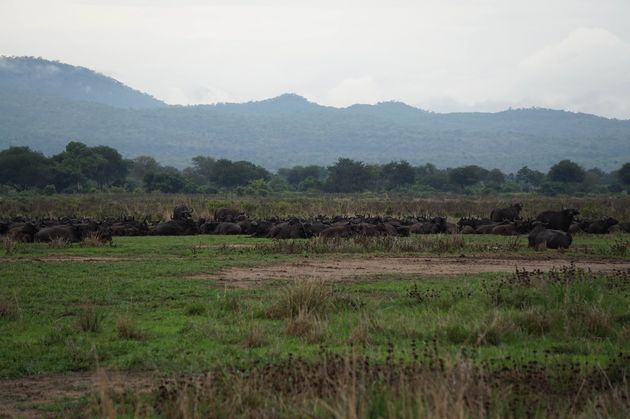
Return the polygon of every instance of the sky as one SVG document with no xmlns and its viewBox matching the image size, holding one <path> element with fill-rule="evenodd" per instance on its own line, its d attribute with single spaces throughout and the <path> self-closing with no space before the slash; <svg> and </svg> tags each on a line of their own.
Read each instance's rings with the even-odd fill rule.
<svg viewBox="0 0 630 419">
<path fill-rule="evenodd" d="M 630 119 L 630 0 L 319 0 L 315 1 L 293 0 L 0 0 L 0 56 L 39 56 L 93 69 L 172 104 L 192 104 L 259 100 L 293 92 L 319 104 L 342 107 L 354 104 L 395 100 L 435 112 L 474 111 L 500 111 L 508 108 L 541 107 L 591 113 L 612 118 Z"/>
</svg>

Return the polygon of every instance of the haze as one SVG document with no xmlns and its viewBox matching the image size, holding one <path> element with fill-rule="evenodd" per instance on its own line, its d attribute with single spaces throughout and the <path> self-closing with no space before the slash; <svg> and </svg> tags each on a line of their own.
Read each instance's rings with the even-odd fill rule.
<svg viewBox="0 0 630 419">
<path fill-rule="evenodd" d="M 437 112 L 468 111 L 497 111 L 512 107 L 549 107 L 624 119 L 630 118 L 630 2 L 626 0 L 532 0 L 527 2 L 502 0 L 398 1 L 223 1 L 140 1 L 60 0 L 56 1 L 0 0 L 0 55 L 33 55 L 94 69 L 174 105 L 260 100 L 292 91 L 320 104 L 342 107 L 352 104 L 396 100 Z"/>
</svg>

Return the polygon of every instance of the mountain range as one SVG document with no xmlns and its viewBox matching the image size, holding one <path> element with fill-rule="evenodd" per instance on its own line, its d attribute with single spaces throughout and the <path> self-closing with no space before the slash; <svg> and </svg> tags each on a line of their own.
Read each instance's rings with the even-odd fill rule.
<svg viewBox="0 0 630 419">
<path fill-rule="evenodd" d="M 329 165 L 339 157 L 347 157 L 375 164 L 403 159 L 415 164 L 433 163 L 440 168 L 474 164 L 511 172 L 523 166 L 544 170 L 560 160 L 571 159 L 585 166 L 613 170 L 630 160 L 630 120 L 615 120 L 588 114 L 538 108 L 509 110 L 493 113 L 433 113 L 398 102 L 385 102 L 372 105 L 354 105 L 344 108 L 321 106 L 295 94 L 287 94 L 257 102 L 186 106 L 173 106 L 89 69 L 33 57 L 0 57 L 0 149 L 18 145 L 25 145 L 48 154 L 58 153 L 68 141 L 77 140 L 90 145 L 110 145 L 126 156 L 151 155 L 164 164 L 180 167 L 188 165 L 192 156 L 200 155 L 251 161 L 270 169 L 310 164 Z"/>
</svg>

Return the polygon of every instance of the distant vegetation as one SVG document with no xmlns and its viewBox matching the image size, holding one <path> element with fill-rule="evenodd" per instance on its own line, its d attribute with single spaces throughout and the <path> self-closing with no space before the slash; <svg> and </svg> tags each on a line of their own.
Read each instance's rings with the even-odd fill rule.
<svg viewBox="0 0 630 419">
<path fill-rule="evenodd" d="M 204 193 L 211 194 L 233 192 L 239 195 L 252 195 L 265 196 L 277 193 L 295 192 L 332 193 L 383 192 L 447 192 L 461 194 L 485 194 L 527 192 L 538 192 L 546 195 L 592 193 L 614 193 L 627 191 L 630 186 L 630 163 L 626 163 L 617 170 L 607 173 L 597 168 L 586 170 L 576 163 L 568 160 L 558 162 L 546 173 L 523 167 L 514 173 L 505 173 L 498 169 L 489 170 L 475 165 L 441 169 L 431 164 L 415 166 L 404 160 L 378 165 L 340 157 L 336 163 L 326 167 L 314 165 L 283 168 L 274 173 L 247 161 L 234 161 L 199 155 L 193 158 L 191 166 L 182 170 L 172 167 L 160 165 L 152 156 L 141 156 L 130 160 L 124 159 L 118 151 L 108 146 L 90 147 L 80 142 L 69 142 L 61 153 L 48 157 L 27 147 L 12 147 L 0 152 L 0 192 L 33 190 L 47 194 L 59 192 L 72 193 L 104 190 L 124 192 Z"/>
<path fill-rule="evenodd" d="M 351 106 L 343 109 L 321 106 L 296 95 L 286 95 L 259 102 L 182 107 L 170 106 L 121 84 L 115 80 L 82 68 L 34 58 L 0 58 L 0 149 L 12 146 L 29 146 L 48 154 L 60 153 L 69 139 L 78 139 L 91 146 L 102 144 L 116 148 L 126 157 L 144 154 L 148 151 L 160 162 L 182 168 L 196 155 L 209 155 L 232 160 L 247 160 L 271 170 L 298 165 L 331 165 L 340 155 L 373 164 L 405 159 L 415 166 L 431 163 L 440 168 L 474 165 L 515 172 L 524 165 L 536 170 L 548 170 L 554 163 L 568 158 L 586 167 L 598 167 L 606 171 L 614 170 L 630 159 L 630 121 L 611 120 L 590 115 L 543 109 L 510 110 L 496 113 L 466 113 L 436 114 L 396 102 Z"/>
</svg>

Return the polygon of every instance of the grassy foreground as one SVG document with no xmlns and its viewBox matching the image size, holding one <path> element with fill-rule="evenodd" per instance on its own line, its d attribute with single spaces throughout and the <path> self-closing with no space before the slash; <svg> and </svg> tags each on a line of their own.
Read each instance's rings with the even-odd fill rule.
<svg viewBox="0 0 630 419">
<path fill-rule="evenodd" d="M 147 374 L 156 383 L 147 392 L 115 391 L 104 384 L 98 393 L 87 392 L 82 398 L 56 401 L 34 407 L 58 416 L 84 415 L 170 417 L 246 416 L 263 417 L 486 417 L 577 416 L 628 417 L 630 413 L 630 272 L 622 271 L 597 274 L 573 268 L 548 273 L 528 272 L 468 274 L 446 277 L 393 274 L 340 283 L 315 280 L 269 281 L 256 287 L 226 288 L 206 276 L 229 267 L 303 260 L 388 255 L 487 255 L 526 258 L 629 259 L 626 236 L 608 237 L 578 236 L 570 253 L 534 252 L 525 248 L 525 239 L 481 236 L 417 237 L 390 242 L 385 238 L 362 241 L 310 241 L 280 242 L 244 237 L 198 236 L 115 238 L 114 246 L 12 245 L 0 250 L 0 378 L 5 380 L 81 371 L 117 371 Z"/>
</svg>

